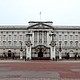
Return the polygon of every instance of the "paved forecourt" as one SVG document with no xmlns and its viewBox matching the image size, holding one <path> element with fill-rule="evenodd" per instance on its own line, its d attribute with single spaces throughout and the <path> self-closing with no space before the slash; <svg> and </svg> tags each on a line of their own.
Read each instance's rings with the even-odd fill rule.
<svg viewBox="0 0 80 80">
<path fill-rule="evenodd" d="M 40 60 L 36 61 L 28 61 L 18 60 L 20 61 L 15 60 L 11 60 L 3 61 L 5 60 L 0 60 L 0 80 L 80 80 L 80 61 L 48 61 L 44 60 L 46 61 L 43 60 L 39 61 Z"/>
</svg>

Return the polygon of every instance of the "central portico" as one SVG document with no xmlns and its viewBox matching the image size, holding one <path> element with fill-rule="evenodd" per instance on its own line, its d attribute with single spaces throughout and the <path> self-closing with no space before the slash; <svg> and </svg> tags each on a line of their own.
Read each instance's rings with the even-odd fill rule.
<svg viewBox="0 0 80 80">
<path fill-rule="evenodd" d="M 33 59 L 33 60 L 36 59 L 44 60 L 45 58 L 46 60 L 53 59 L 51 60 L 55 59 L 55 38 L 54 29 L 52 25 L 54 23 L 50 21 L 45 22 L 39 21 L 35 22 L 37 21 L 30 21 L 29 23 L 29 27 L 27 28 L 28 32 L 26 35 L 27 38 L 26 43 L 26 58 Z"/>
</svg>

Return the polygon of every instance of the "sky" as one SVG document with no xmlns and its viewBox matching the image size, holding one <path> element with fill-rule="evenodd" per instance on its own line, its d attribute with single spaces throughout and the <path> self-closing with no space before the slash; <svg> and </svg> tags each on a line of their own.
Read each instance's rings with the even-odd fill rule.
<svg viewBox="0 0 80 80">
<path fill-rule="evenodd" d="M 4 25 L 7 24 L 5 25 L 9 24 L 9 25 L 13 24 L 13 25 L 15 24 L 24 25 L 28 24 L 29 21 L 53 21 L 53 25 L 75 25 L 80 26 L 80 0 L 0 0 L 0 25 Z M 40 13 L 41 11 L 41 15 Z"/>
</svg>

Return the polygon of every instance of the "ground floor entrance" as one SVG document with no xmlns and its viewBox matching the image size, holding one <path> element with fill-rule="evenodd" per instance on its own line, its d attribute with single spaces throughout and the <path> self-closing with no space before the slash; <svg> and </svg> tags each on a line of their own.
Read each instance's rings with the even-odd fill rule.
<svg viewBox="0 0 80 80">
<path fill-rule="evenodd" d="M 31 51 L 31 56 L 32 60 L 49 60 L 50 58 L 50 48 L 43 45 L 39 45 L 37 46 L 32 48 Z"/>
</svg>

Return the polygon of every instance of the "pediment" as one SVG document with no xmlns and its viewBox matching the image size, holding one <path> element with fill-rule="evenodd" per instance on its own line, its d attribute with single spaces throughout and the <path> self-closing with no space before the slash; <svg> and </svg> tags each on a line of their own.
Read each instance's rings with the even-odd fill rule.
<svg viewBox="0 0 80 80">
<path fill-rule="evenodd" d="M 28 29 L 54 29 L 53 26 L 52 26 L 47 23 L 52 23 L 50 22 L 32 22 L 32 25 L 28 26 L 27 30 Z M 30 21 L 30 23 L 31 23 L 31 22 Z"/>
</svg>

